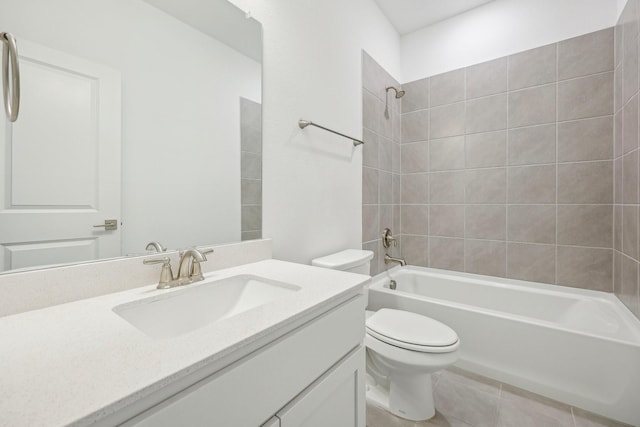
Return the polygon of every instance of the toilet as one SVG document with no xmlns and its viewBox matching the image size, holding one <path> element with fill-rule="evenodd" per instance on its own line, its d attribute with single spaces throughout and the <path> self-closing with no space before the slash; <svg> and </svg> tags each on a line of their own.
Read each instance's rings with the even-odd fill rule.
<svg viewBox="0 0 640 427">
<path fill-rule="evenodd" d="M 407 311 L 383 308 L 376 312 L 366 311 L 366 327 L 365 344 L 367 357 L 366 368 L 366 396 L 367 400 L 402 418 L 417 421 L 429 419 L 435 415 L 435 411 L 431 379 L 431 374 L 458 361 L 460 341 L 454 330 L 440 322 L 425 316 Z M 312 265 L 316 266 L 369 275 L 369 266 L 374 253 L 370 251 L 351 249 L 312 260 Z"/>
</svg>

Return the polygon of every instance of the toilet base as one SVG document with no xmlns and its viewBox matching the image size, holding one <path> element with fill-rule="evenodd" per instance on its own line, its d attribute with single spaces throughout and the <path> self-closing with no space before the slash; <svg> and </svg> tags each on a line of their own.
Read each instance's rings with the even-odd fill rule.
<svg viewBox="0 0 640 427">
<path fill-rule="evenodd" d="M 431 375 L 421 375 L 402 378 L 403 389 L 402 394 L 390 393 L 389 388 L 383 386 L 375 381 L 374 377 L 370 375 L 366 375 L 366 399 L 371 403 L 386 410 L 396 416 L 413 421 L 422 421 L 432 418 L 435 414 L 435 410 L 432 390 Z"/>
</svg>

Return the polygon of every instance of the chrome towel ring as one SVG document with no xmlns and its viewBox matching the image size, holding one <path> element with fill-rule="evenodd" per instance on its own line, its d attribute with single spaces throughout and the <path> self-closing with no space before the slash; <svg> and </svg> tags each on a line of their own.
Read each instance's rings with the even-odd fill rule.
<svg viewBox="0 0 640 427">
<path fill-rule="evenodd" d="M 0 32 L 0 39 L 3 43 L 2 66 L 3 97 L 6 114 L 10 122 L 15 122 L 18 116 L 20 104 L 20 77 L 18 59 L 17 46 L 16 41 L 12 34 L 5 32 Z M 8 70 L 11 66 L 11 72 Z"/>
</svg>

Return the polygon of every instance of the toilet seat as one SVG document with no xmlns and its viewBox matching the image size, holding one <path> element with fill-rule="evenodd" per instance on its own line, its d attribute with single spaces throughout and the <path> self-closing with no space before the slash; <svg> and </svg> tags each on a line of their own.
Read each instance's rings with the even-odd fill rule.
<svg viewBox="0 0 640 427">
<path fill-rule="evenodd" d="M 459 346 L 459 340 L 457 334 L 450 328 L 444 324 L 431 318 L 407 311 L 384 308 L 367 317 L 366 324 L 367 334 L 383 342 L 403 349 L 426 353 L 446 353 L 455 351 Z"/>
</svg>

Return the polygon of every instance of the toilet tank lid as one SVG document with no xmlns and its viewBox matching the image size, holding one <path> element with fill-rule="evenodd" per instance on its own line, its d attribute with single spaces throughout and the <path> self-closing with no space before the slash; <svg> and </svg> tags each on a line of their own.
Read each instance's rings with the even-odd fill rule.
<svg viewBox="0 0 640 427">
<path fill-rule="evenodd" d="M 347 249 L 343 251 L 312 260 L 311 265 L 320 267 L 341 270 L 346 270 L 363 264 L 370 261 L 373 257 L 373 252 L 368 250 Z"/>
</svg>

